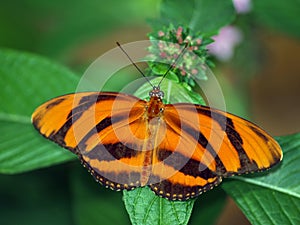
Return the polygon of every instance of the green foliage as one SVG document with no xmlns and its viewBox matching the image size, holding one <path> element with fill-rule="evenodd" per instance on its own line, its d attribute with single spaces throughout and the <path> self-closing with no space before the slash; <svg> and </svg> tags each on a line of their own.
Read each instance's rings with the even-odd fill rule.
<svg viewBox="0 0 300 225">
<path fill-rule="evenodd" d="M 181 224 L 183 225 L 188 223 L 190 217 L 194 202 L 194 200 L 187 201 L 183 202 L 177 201 L 170 201 L 157 196 L 151 192 L 147 186 L 143 188 L 139 188 L 135 190 L 131 191 L 124 191 L 124 200 L 126 208 L 130 216 L 131 221 L 133 225 L 139 225 L 143 224 L 146 225 L 161 224 L 168 225 Z"/>
<path fill-rule="evenodd" d="M 217 33 L 220 28 L 232 22 L 235 17 L 235 12 L 233 6 L 232 1 L 217 0 L 213 1 L 209 0 L 191 0 L 183 2 L 179 0 L 162 0 L 160 8 L 161 16 L 158 22 L 154 24 L 156 28 L 161 28 L 163 24 L 167 26 L 170 22 L 176 26 L 182 25 L 191 29 L 194 31 L 199 31 L 208 34 L 212 34 Z"/>
<path fill-rule="evenodd" d="M 145 19 L 154 15 L 158 2 L 151 0 L 142 1 L 134 0 L 121 1 L 115 0 L 108 1 L 102 0 L 87 0 L 83 2 L 79 0 L 55 0 L 51 1 L 43 0 L 18 0 L 14 1 L 6 0 L 2 0 L 0 10 L 0 46 L 4 46 L 12 48 L 24 49 L 37 52 L 51 57 L 62 58 L 67 57 L 67 53 L 69 49 L 86 41 L 104 38 L 106 35 L 114 30 L 122 28 L 125 26 L 139 26 L 144 23 Z"/>
<path fill-rule="evenodd" d="M 38 56 L 31 54 L 2 49 L 0 52 L 0 76 L 2 81 L 0 83 L 0 96 L 1 100 L 0 115 L 0 131 L 2 135 L 0 137 L 0 172 L 5 173 L 16 173 L 44 167 L 67 161 L 76 157 L 41 137 L 37 138 L 37 133 L 31 123 L 31 115 L 34 109 L 45 101 L 59 95 L 74 91 L 79 80 L 77 76 L 67 69 Z"/>
<path fill-rule="evenodd" d="M 283 0 L 253 0 L 253 5 L 254 17 L 258 23 L 271 28 L 272 29 L 300 38 L 300 23 L 299 16 L 300 2 L 297 0 L 281 1 Z"/>
</svg>

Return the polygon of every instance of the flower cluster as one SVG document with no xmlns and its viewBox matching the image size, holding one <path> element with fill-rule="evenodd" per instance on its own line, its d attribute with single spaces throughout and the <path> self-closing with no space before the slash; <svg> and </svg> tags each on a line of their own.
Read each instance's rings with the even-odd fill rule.
<svg viewBox="0 0 300 225">
<path fill-rule="evenodd" d="M 155 33 L 151 33 L 149 36 L 152 43 L 152 45 L 149 49 L 150 53 L 148 57 L 150 68 L 156 73 L 160 75 L 164 74 L 172 64 L 172 73 L 175 73 L 180 80 L 187 83 L 192 86 L 194 86 L 193 80 L 198 79 L 206 79 L 205 70 L 205 64 L 210 63 L 207 57 L 207 52 L 206 45 L 212 42 L 212 40 L 206 37 L 199 35 L 191 35 L 190 29 L 186 29 L 180 26 L 176 28 L 171 25 L 166 28 Z"/>
</svg>

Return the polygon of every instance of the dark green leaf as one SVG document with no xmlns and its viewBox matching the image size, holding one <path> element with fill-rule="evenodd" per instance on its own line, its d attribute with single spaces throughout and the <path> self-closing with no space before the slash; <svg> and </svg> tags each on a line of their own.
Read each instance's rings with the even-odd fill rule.
<svg viewBox="0 0 300 225">
<path fill-rule="evenodd" d="M 193 205 L 195 200 L 191 200 L 182 202 L 178 201 L 170 201 L 163 198 L 159 197 L 152 192 L 147 186 L 143 188 L 139 188 L 132 191 L 124 191 L 123 193 L 125 205 L 128 213 L 129 213 L 131 221 L 133 225 L 157 225 L 161 224 L 168 225 L 178 225 L 176 224 L 184 225 L 188 223 L 192 210 Z"/>
<path fill-rule="evenodd" d="M 261 24 L 276 30 L 298 37 L 300 37 L 300 22 L 299 18 L 300 0 L 291 0 L 287 1 L 277 0 L 254 0 L 253 3 L 254 18 Z"/>
<path fill-rule="evenodd" d="M 195 7 L 196 4 L 194 0 L 187 1 L 183 2 L 179 0 L 162 0 L 161 3 L 160 8 L 161 18 L 162 22 L 166 24 L 171 23 L 175 25 L 175 26 L 180 25 L 188 26 L 191 20 L 193 12 L 196 6 Z"/>
<path fill-rule="evenodd" d="M 0 138 L 0 173 L 13 173 L 22 172 L 63 162 L 75 157 L 67 151 L 62 149 L 44 138 L 35 131 L 30 121 L 31 114 L 37 106 L 49 99 L 59 95 L 74 91 L 79 78 L 65 68 L 36 55 L 8 50 L 0 50 L 0 75 L 1 79 L 0 86 L 0 96 L 1 100 L 0 115 L 0 131 L 2 134 Z"/>
<path fill-rule="evenodd" d="M 161 4 L 161 22 L 166 24 L 171 23 L 177 26 L 178 25 L 188 26 L 193 30 L 211 34 L 215 33 L 222 27 L 231 23 L 235 17 L 235 13 L 232 1 L 226 0 L 217 0 L 213 1 L 209 0 L 192 0 L 183 2 L 179 0 L 163 0 Z"/>
<path fill-rule="evenodd" d="M 299 183 L 300 177 L 300 166 L 299 162 L 300 158 L 300 133 L 297 134 L 283 137 L 278 137 L 277 139 L 283 150 L 284 155 L 282 163 L 278 167 L 271 170 L 260 176 L 250 177 L 237 177 L 228 182 L 224 182 L 222 186 L 228 194 L 232 196 L 252 224 L 299 224 L 300 220 L 299 216 L 300 212 L 300 187 Z"/>
<path fill-rule="evenodd" d="M 221 211 L 225 203 L 225 199 L 226 195 L 222 189 L 218 188 L 201 195 L 196 199 L 181 202 L 179 201 L 170 201 L 157 196 L 147 187 L 142 188 L 138 188 L 132 191 L 124 191 L 124 199 L 125 205 L 130 217 L 132 224 L 144 225 L 145 224 L 170 224 L 174 225 L 178 224 L 183 225 L 188 223 L 195 200 L 196 202 L 191 219 L 191 224 L 199 224 L 200 222 L 206 224 L 214 224 L 220 211 Z"/>
<path fill-rule="evenodd" d="M 0 173 L 10 174 L 23 172 L 56 164 L 71 160 L 76 156 L 66 150 L 61 148 L 55 144 L 45 139 L 34 129 L 29 120 L 27 124 L 11 121 L 4 121 L 0 121 L 0 131 L 2 134 L 0 138 Z"/>
</svg>

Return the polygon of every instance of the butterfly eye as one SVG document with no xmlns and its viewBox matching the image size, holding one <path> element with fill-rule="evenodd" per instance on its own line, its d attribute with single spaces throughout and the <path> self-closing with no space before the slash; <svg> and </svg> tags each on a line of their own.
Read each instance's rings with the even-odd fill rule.
<svg viewBox="0 0 300 225">
<path fill-rule="evenodd" d="M 163 91 L 159 91 L 158 94 L 157 94 L 160 99 L 163 99 L 164 95 L 164 92 Z"/>
<path fill-rule="evenodd" d="M 161 113 L 164 111 L 164 108 L 161 108 L 159 109 Z"/>
</svg>

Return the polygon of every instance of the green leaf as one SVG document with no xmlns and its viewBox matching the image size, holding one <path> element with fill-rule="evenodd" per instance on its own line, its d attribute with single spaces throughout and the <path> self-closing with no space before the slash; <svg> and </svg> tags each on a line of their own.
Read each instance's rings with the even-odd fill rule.
<svg viewBox="0 0 300 225">
<path fill-rule="evenodd" d="M 182 25 L 187 26 L 193 30 L 211 34 L 215 33 L 222 27 L 231 23 L 235 17 L 235 11 L 233 6 L 232 1 L 217 0 L 213 1 L 209 0 L 192 0 L 183 2 L 179 0 L 163 0 L 161 4 L 161 22 L 165 24 L 171 23 L 175 25 Z"/>
<path fill-rule="evenodd" d="M 168 225 L 174 225 L 178 224 L 183 225 L 188 223 L 193 206 L 195 200 L 191 200 L 182 202 L 178 201 L 170 201 L 160 197 L 156 195 L 147 187 L 139 188 L 132 191 L 124 191 L 123 193 L 125 206 L 130 216 L 131 221 L 133 225 L 157 225 L 161 224 Z"/>
<path fill-rule="evenodd" d="M 271 28 L 285 33 L 296 37 L 300 37 L 300 25 L 299 14 L 300 4 L 299 0 L 291 0 L 287 1 L 277 0 L 263 0 L 265 1 L 257 0 L 253 0 L 253 6 L 254 18 L 261 24 Z"/>
<path fill-rule="evenodd" d="M 1 100 L 0 115 L 0 130 L 1 134 L 0 141 L 0 173 L 17 173 L 48 166 L 67 161 L 74 158 L 72 154 L 43 138 L 33 127 L 31 123 L 31 114 L 38 105 L 51 98 L 70 92 L 74 92 L 78 81 L 78 77 L 65 68 L 36 55 L 1 49 L 0 52 L 0 75 L 1 79 L 0 86 L 0 96 Z"/>
<path fill-rule="evenodd" d="M 283 160 L 279 166 L 267 172 L 265 172 L 263 176 L 249 177 L 237 177 L 228 182 L 224 182 L 222 186 L 225 190 L 237 203 L 252 224 L 300 224 L 300 187 L 299 183 L 300 177 L 300 166 L 299 162 L 300 158 L 300 132 L 299 134 L 276 138 L 283 150 L 284 155 Z"/>
<path fill-rule="evenodd" d="M 164 75 L 167 71 L 169 69 L 170 65 L 166 64 L 158 63 L 151 63 L 150 61 L 149 65 L 151 69 L 151 73 L 157 75 Z M 175 82 L 179 82 L 179 78 L 178 77 L 171 69 L 166 75 L 166 78 Z"/>
<path fill-rule="evenodd" d="M 165 78 L 160 85 L 160 89 L 163 91 L 165 96 L 164 99 L 168 103 L 174 103 L 185 102 L 189 103 L 205 105 L 206 104 L 202 97 L 197 93 L 190 91 L 181 84 L 175 82 L 167 79 L 168 78 Z M 152 89 L 152 87 L 148 84 L 150 83 L 144 83 L 135 93 L 136 96 L 142 99 L 146 99 L 149 98 L 149 93 Z M 152 79 L 151 82 L 154 86 L 159 84 L 158 83 L 161 81 L 162 77 L 159 77 Z"/>
<path fill-rule="evenodd" d="M 123 197 L 126 208 L 131 220 L 132 224 L 144 225 L 147 224 L 170 224 L 174 225 L 178 224 L 183 225 L 188 223 L 195 202 L 196 202 L 191 219 L 190 224 L 199 224 L 199 220 L 204 224 L 214 224 L 217 218 L 216 215 L 219 215 L 225 204 L 226 195 L 221 188 L 216 188 L 199 196 L 198 198 L 182 202 L 178 201 L 170 201 L 157 196 L 147 187 L 139 188 L 132 191 L 123 191 Z"/>
</svg>

